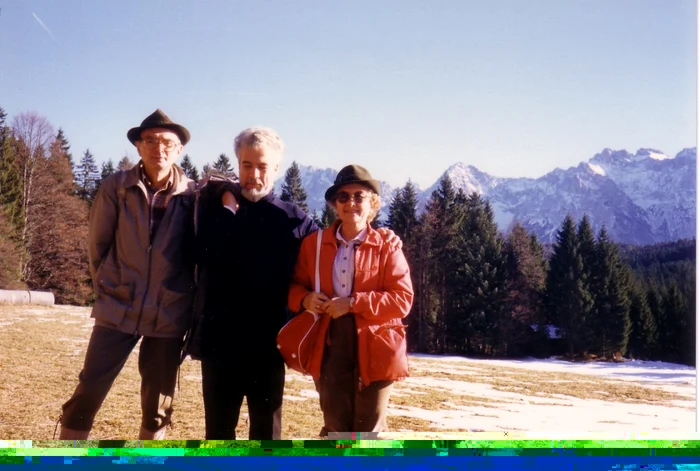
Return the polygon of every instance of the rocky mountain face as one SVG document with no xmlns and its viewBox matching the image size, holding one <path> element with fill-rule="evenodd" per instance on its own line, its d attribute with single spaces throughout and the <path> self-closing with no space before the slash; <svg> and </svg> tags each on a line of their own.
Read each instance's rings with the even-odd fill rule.
<svg viewBox="0 0 700 471">
<path fill-rule="evenodd" d="M 596 232 L 604 225 L 614 241 L 640 245 L 696 237 L 696 148 L 682 150 L 674 158 L 654 149 L 640 149 L 634 154 L 621 150 L 605 149 L 588 161 L 564 170 L 558 168 L 539 178 L 497 178 L 459 161 L 443 172 L 450 177 L 455 187 L 469 193 L 476 192 L 488 199 L 494 210 L 495 219 L 501 230 L 506 231 L 517 220 L 530 231 L 534 231 L 543 242 L 554 242 L 558 230 L 565 216 L 570 213 L 577 222 L 586 213 L 590 218 L 593 228 Z M 309 207 L 320 212 L 324 204 L 323 195 L 337 174 L 336 170 L 301 166 L 303 184 L 309 196 Z M 393 189 L 382 181 L 382 210 L 380 216 L 386 219 Z M 426 202 L 439 183 L 439 179 L 425 191 L 419 191 L 419 212 L 423 210 Z M 276 184 L 276 194 L 281 194 L 282 177 Z"/>
</svg>

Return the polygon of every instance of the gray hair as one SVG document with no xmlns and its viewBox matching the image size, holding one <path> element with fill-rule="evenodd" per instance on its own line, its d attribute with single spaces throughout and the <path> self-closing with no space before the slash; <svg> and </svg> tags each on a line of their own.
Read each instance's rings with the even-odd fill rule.
<svg viewBox="0 0 700 471">
<path fill-rule="evenodd" d="M 241 148 L 262 148 L 266 154 L 270 153 L 278 156 L 281 161 L 284 150 L 284 143 L 276 132 L 270 128 L 257 126 L 243 130 L 234 140 L 234 151 L 237 158 L 239 158 L 239 152 Z"/>
</svg>

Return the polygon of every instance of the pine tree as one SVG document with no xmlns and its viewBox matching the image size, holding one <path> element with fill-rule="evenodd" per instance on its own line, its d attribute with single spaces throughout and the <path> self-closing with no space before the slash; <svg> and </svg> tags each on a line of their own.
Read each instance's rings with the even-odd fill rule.
<svg viewBox="0 0 700 471">
<path fill-rule="evenodd" d="M 22 253 L 17 241 L 17 226 L 20 220 L 21 182 L 16 164 L 13 144 L 14 140 L 10 129 L 6 123 L 7 113 L 0 106 L 0 289 L 26 289 L 26 285 L 21 282 L 21 274 L 20 269 L 22 258 Z"/>
<path fill-rule="evenodd" d="M 116 172 L 115 166 L 111 159 L 106 160 L 108 161 L 102 163 L 100 173 L 100 177 L 95 182 L 95 187 L 91 196 L 91 200 L 94 200 L 101 185 L 104 180 L 105 179 Z"/>
<path fill-rule="evenodd" d="M 461 220 L 456 241 L 460 241 L 453 254 L 454 259 L 457 263 L 457 269 L 448 276 L 449 283 L 452 288 L 450 297 L 453 301 L 448 311 L 452 320 L 449 324 L 449 331 L 455 336 L 453 342 L 458 347 L 457 351 L 467 353 L 470 347 L 464 341 L 464 336 L 471 338 L 478 347 L 479 353 L 492 354 L 503 353 L 509 349 L 508 340 L 512 333 L 512 325 L 505 310 L 507 290 L 507 271 L 505 254 L 503 250 L 503 240 L 498 230 L 490 203 L 474 192 L 466 198 L 460 189 L 455 202 L 462 208 L 457 211 Z"/>
<path fill-rule="evenodd" d="M 129 170 L 133 168 L 135 164 L 125 155 L 118 163 L 117 166 L 117 171 L 124 171 Z"/>
<path fill-rule="evenodd" d="M 417 213 L 418 199 L 416 186 L 409 180 L 402 189 L 396 189 L 392 197 L 392 201 L 389 208 L 389 215 L 387 221 L 387 226 L 393 230 L 401 239 L 406 244 L 410 244 L 410 240 L 419 224 Z"/>
<path fill-rule="evenodd" d="M 99 177 L 98 168 L 93 155 L 90 153 L 89 149 L 86 149 L 77 168 L 77 175 L 78 179 L 77 188 L 77 196 L 90 204 L 95 196 L 96 183 Z"/>
<path fill-rule="evenodd" d="M 13 134 L 12 129 L 7 126 L 5 119 L 7 115 L 1 107 L 0 109 L 0 212 L 4 213 L 6 217 L 6 221 L 12 226 L 11 232 L 17 237 L 22 224 L 23 214 L 22 198 L 24 193 L 23 188 L 23 181 L 17 153 L 18 144 Z"/>
<path fill-rule="evenodd" d="M 601 337 L 600 326 L 601 325 L 600 314 L 596 309 L 597 302 L 592 285 L 596 283 L 595 277 L 599 270 L 598 263 L 599 263 L 595 237 L 588 215 L 584 214 L 579 223 L 577 233 L 579 252 L 582 262 L 582 270 L 579 276 L 579 280 L 582 284 L 583 290 L 591 294 L 591 304 L 585 304 L 585 306 L 580 314 L 580 322 L 582 326 L 582 341 L 584 350 L 590 352 L 601 350 L 598 344 Z"/>
<path fill-rule="evenodd" d="M 371 227 L 376 230 L 382 227 L 384 227 L 385 223 L 381 221 L 383 216 L 380 208 L 375 216 L 370 223 Z"/>
<path fill-rule="evenodd" d="M 322 221 L 318 214 L 318 211 L 315 209 L 313 209 L 310 215 L 310 217 L 319 228 L 322 227 Z"/>
<path fill-rule="evenodd" d="M 100 179 L 103 180 L 109 176 L 115 173 L 116 171 L 113 161 L 110 159 L 106 160 L 108 161 L 102 163 L 100 174 Z"/>
<path fill-rule="evenodd" d="M 677 285 L 673 283 L 670 289 L 662 298 L 662 306 L 666 323 L 659 330 L 659 345 L 663 350 L 663 358 L 672 362 L 681 362 L 683 359 L 683 339 L 685 331 L 688 326 L 686 315 L 686 307 L 681 293 Z"/>
<path fill-rule="evenodd" d="M 331 226 L 337 217 L 335 210 L 332 209 L 326 204 L 323 209 L 321 216 L 321 223 L 318 227 L 325 229 Z"/>
<path fill-rule="evenodd" d="M 403 251 L 410 267 L 414 291 L 414 303 L 411 313 L 406 320 L 408 324 L 407 337 L 409 351 L 424 351 L 424 341 L 427 328 L 425 324 L 424 311 L 420 307 L 421 290 L 423 286 L 421 282 L 422 274 L 417 247 L 420 234 L 420 222 L 417 215 L 417 193 L 414 185 L 409 180 L 403 188 L 395 190 L 389 209 L 389 215 L 387 221 L 387 226 L 394 231 L 403 243 Z"/>
<path fill-rule="evenodd" d="M 67 160 L 69 164 L 72 173 L 74 173 L 74 164 L 72 156 L 70 152 L 70 145 L 64 134 L 62 128 L 59 128 L 56 138 L 60 147 L 61 151 Z"/>
<path fill-rule="evenodd" d="M 584 269 L 579 247 L 579 243 L 573 218 L 567 214 L 557 234 L 557 241 L 554 246 L 554 251 L 550 259 L 546 287 L 546 307 L 551 324 L 557 326 L 560 335 L 566 344 L 570 357 L 582 351 L 582 333 L 581 316 L 589 310 L 593 300 L 581 280 L 581 274 Z"/>
<path fill-rule="evenodd" d="M 284 181 L 282 188 L 282 192 L 280 200 L 293 203 L 300 207 L 304 212 L 308 213 L 307 194 L 303 186 L 301 178 L 301 172 L 297 163 L 294 160 L 285 174 Z"/>
<path fill-rule="evenodd" d="M 456 299 L 452 295 L 456 287 L 452 282 L 453 277 L 459 263 L 456 256 L 460 242 L 458 238 L 458 229 L 461 223 L 461 214 L 455 202 L 457 195 L 451 180 L 445 173 L 438 183 L 438 188 L 433 191 L 427 204 L 423 219 L 424 233 L 427 237 L 426 245 L 428 258 L 426 268 L 428 276 L 427 290 L 424 307 L 428 310 L 422 314 L 421 318 L 434 320 L 433 327 L 433 347 L 436 352 L 444 353 L 460 347 L 450 344 L 454 338 L 465 338 L 464 332 L 450 332 L 450 325 L 453 321 L 451 308 Z"/>
<path fill-rule="evenodd" d="M 12 227 L 4 213 L 0 210 L 0 289 L 26 289 L 26 285 L 20 281 L 21 277 L 19 269 L 21 261 L 21 254 L 20 249 L 17 245 L 14 232 Z"/>
<path fill-rule="evenodd" d="M 192 162 L 187 154 L 183 156 L 180 166 L 187 177 L 191 179 L 196 182 L 200 181 L 199 180 L 199 175 L 198 171 L 196 167 Z"/>
<path fill-rule="evenodd" d="M 509 356 L 544 352 L 541 348 L 537 350 L 536 345 L 546 340 L 535 329 L 543 325 L 545 321 L 542 305 L 542 299 L 546 278 L 546 273 L 542 248 L 535 238 L 534 243 L 532 238 L 521 224 L 517 222 L 512 228 L 505 247 L 507 262 L 508 277 L 507 288 L 507 316 L 505 320 L 501 336 L 507 347 L 505 353 Z M 533 348 L 538 351 L 527 351 Z"/>
<path fill-rule="evenodd" d="M 233 180 L 239 179 L 231 166 L 229 158 L 223 153 L 222 153 L 214 164 L 213 169 L 219 174 Z"/>
<path fill-rule="evenodd" d="M 411 236 L 408 248 L 410 260 L 411 275 L 414 289 L 414 300 L 409 321 L 413 327 L 408 330 L 408 347 L 413 351 L 432 353 L 437 352 L 436 342 L 439 332 L 437 328 L 437 321 L 433 307 L 436 302 L 430 283 L 431 277 L 430 271 L 432 264 L 429 249 L 431 241 L 431 227 L 429 222 L 430 216 L 424 212 L 419 218 L 417 226 Z"/>
<path fill-rule="evenodd" d="M 663 343 L 665 340 L 666 335 L 665 331 L 668 325 L 666 314 L 664 309 L 662 297 L 657 287 L 653 285 L 646 290 L 646 299 L 653 321 L 656 326 L 656 341 L 654 345 L 656 348 L 652 350 L 652 355 L 654 359 L 667 359 L 666 347 Z"/>
<path fill-rule="evenodd" d="M 74 164 L 70 150 L 70 145 L 62 129 L 60 127 L 53 143 L 51 152 L 60 152 L 61 156 L 67 161 L 70 171 L 71 180 L 70 184 L 64 184 L 61 180 L 60 185 L 67 191 L 69 195 L 75 195 L 76 188 L 75 183 L 76 179 L 74 171 Z M 66 178 L 62 171 L 58 176 L 55 176 L 60 179 Z"/>
<path fill-rule="evenodd" d="M 599 328 L 597 329 L 600 337 L 598 343 L 602 355 L 611 358 L 618 352 L 624 355 L 626 353 L 631 326 L 629 313 L 630 303 L 628 296 L 628 281 L 629 275 L 620 260 L 617 248 L 610 240 L 604 227 L 599 232 L 596 248 L 598 266 L 594 281 L 591 285 L 594 291 L 596 318 Z"/>
<path fill-rule="evenodd" d="M 648 304 L 646 295 L 639 284 L 635 284 L 630 289 L 629 295 L 630 299 L 630 313 L 631 329 L 628 347 L 628 353 L 632 358 L 639 359 L 651 359 L 656 351 L 657 333 L 656 324 L 650 308 Z"/>
</svg>

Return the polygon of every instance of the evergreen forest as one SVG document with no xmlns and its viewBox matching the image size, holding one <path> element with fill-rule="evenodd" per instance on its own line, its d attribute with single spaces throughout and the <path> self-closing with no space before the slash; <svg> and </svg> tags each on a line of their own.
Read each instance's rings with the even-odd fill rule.
<svg viewBox="0 0 700 471">
<path fill-rule="evenodd" d="M 505 232 L 498 229 L 490 203 L 476 193 L 466 194 L 444 175 L 422 211 L 418 212 L 418 188 L 410 182 L 394 192 L 384 224 L 397 233 L 403 242 L 403 251 L 410 265 L 415 295 L 412 311 L 406 319 L 409 349 L 414 352 L 491 357 L 560 356 L 576 359 L 612 359 L 627 358 L 667 361 L 695 365 L 695 239 L 642 246 L 619 245 L 610 239 L 604 227 L 595 234 L 587 215 L 577 221 L 567 216 L 560 224 L 555 243 L 545 247 L 516 220 Z M 36 112 L 24 112 L 10 119 L 0 107 L 0 289 L 52 290 L 58 304 L 89 305 L 93 300 L 86 245 L 89 208 L 104 178 L 135 165 L 125 156 L 115 161 L 108 157 L 100 167 L 88 148 L 74 158 L 67 136 Z M 236 179 L 229 157 L 222 153 L 217 160 L 198 171 L 188 154 L 179 163 L 187 175 L 194 180 L 216 173 Z M 281 198 L 308 208 L 298 165 L 294 161 L 285 174 Z M 322 228 L 331 224 L 335 216 L 327 207 L 319 214 L 315 209 L 310 214 Z"/>
</svg>

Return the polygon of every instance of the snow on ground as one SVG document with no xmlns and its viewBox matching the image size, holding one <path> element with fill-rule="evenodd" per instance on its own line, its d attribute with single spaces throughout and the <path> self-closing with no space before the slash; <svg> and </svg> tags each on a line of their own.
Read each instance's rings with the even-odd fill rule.
<svg viewBox="0 0 700 471">
<path fill-rule="evenodd" d="M 683 399 L 649 404 L 606 401 L 598 399 L 583 399 L 559 394 L 543 397 L 496 390 L 489 384 L 420 376 L 407 378 L 404 382 L 407 387 L 429 387 L 446 390 L 453 393 L 486 398 L 491 401 L 480 405 L 461 406 L 443 402 L 441 409 L 435 411 L 390 404 L 390 413 L 429 420 L 432 426 L 450 431 L 465 429 L 473 432 L 514 431 L 533 431 L 549 433 L 612 432 L 692 432 L 695 428 L 695 413 L 696 373 L 694 367 L 658 362 L 632 361 L 621 363 L 604 363 L 600 362 L 574 363 L 554 359 L 544 360 L 531 359 L 513 360 L 480 360 L 429 355 L 411 355 L 412 365 L 417 369 L 432 368 L 436 371 L 463 374 L 479 374 L 480 368 L 489 367 L 519 368 L 535 371 L 578 374 L 583 381 L 594 379 L 633 382 L 642 387 L 672 392 L 681 395 Z M 395 433 L 388 438 L 399 438 Z"/>
<path fill-rule="evenodd" d="M 570 362 L 553 358 L 547 359 L 539 359 L 533 358 L 502 360 L 482 359 L 471 359 L 455 356 L 444 356 L 421 354 L 411 354 L 409 358 L 436 360 L 452 364 L 458 368 L 473 366 L 487 365 L 543 371 L 590 375 L 632 381 L 642 381 L 646 383 L 672 383 L 696 385 L 696 371 L 694 367 L 670 363 L 651 361 L 629 360 L 622 363 L 606 362 Z"/>
</svg>

